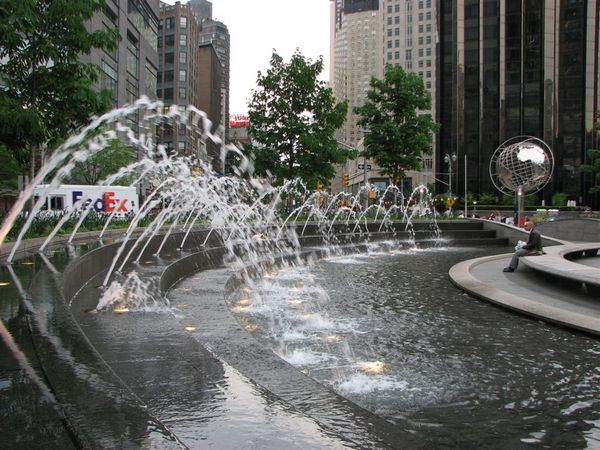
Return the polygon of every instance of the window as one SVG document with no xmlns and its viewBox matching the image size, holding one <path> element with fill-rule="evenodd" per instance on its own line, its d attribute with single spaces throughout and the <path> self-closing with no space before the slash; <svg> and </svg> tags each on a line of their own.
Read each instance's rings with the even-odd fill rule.
<svg viewBox="0 0 600 450">
<path fill-rule="evenodd" d="M 400 34 L 400 28 L 395 28 L 394 30 L 394 34 L 395 36 L 399 36 Z"/>
<path fill-rule="evenodd" d="M 109 65 L 106 61 L 102 60 L 100 66 L 100 73 L 99 80 L 101 89 L 110 91 L 112 93 L 111 98 L 114 104 L 116 103 L 117 81 L 117 73 L 115 69 Z"/>
<path fill-rule="evenodd" d="M 187 55 L 187 53 L 185 52 L 180 52 L 179 55 L 179 64 L 182 65 L 186 65 Z"/>
<path fill-rule="evenodd" d="M 407 49 L 405 53 L 405 59 L 407 60 L 411 60 L 412 58 L 412 51 L 411 49 Z"/>
<path fill-rule="evenodd" d="M 431 56 L 431 48 L 429 47 L 427 48 L 426 49 L 426 56 Z"/>
<path fill-rule="evenodd" d="M 426 23 L 426 30 L 427 32 L 431 32 L 432 30 L 432 26 L 429 22 L 427 25 Z"/>
<path fill-rule="evenodd" d="M 400 46 L 400 40 L 398 39 L 397 38 L 394 42 L 394 46 L 395 48 L 399 48 Z"/>
<path fill-rule="evenodd" d="M 127 35 L 127 71 L 136 78 L 138 77 L 138 43 L 134 36 L 128 32 Z"/>
<path fill-rule="evenodd" d="M 181 16 L 180 19 L 180 28 L 185 29 L 187 28 L 187 17 L 183 16 Z"/>
<path fill-rule="evenodd" d="M 418 26 L 418 31 L 419 33 L 423 33 L 424 29 L 423 25 L 422 24 Z"/>
<path fill-rule="evenodd" d="M 399 51 L 395 51 L 394 53 L 394 57 L 396 60 L 400 59 L 400 53 Z"/>
<path fill-rule="evenodd" d="M 393 41 L 389 40 L 387 42 L 387 47 L 388 49 L 392 48 L 392 42 Z"/>
<path fill-rule="evenodd" d="M 390 15 L 387 19 L 387 25 L 392 25 L 392 18 Z"/>
<path fill-rule="evenodd" d="M 395 4 L 394 6 L 394 10 L 396 13 L 400 12 L 400 4 Z"/>
<path fill-rule="evenodd" d="M 432 16 L 431 17 L 431 12 L 427 12 L 426 15 L 426 20 L 431 20 Z"/>
<path fill-rule="evenodd" d="M 181 47 L 185 47 L 187 44 L 187 35 L 183 34 L 180 34 L 180 39 L 179 44 Z"/>
<path fill-rule="evenodd" d="M 423 0 L 419 0 L 418 4 L 418 8 L 421 9 L 423 9 L 424 4 Z"/>
<path fill-rule="evenodd" d="M 179 82 L 181 83 L 185 83 L 186 79 L 186 70 L 180 70 L 179 73 Z"/>
<path fill-rule="evenodd" d="M 399 24 L 400 22 L 400 18 L 399 16 L 395 16 L 394 21 L 395 24 Z"/>
<path fill-rule="evenodd" d="M 426 8 L 431 8 L 431 0 L 426 0 Z"/>
<path fill-rule="evenodd" d="M 392 13 L 392 6 L 391 4 L 387 6 L 387 13 L 390 14 Z"/>
<path fill-rule="evenodd" d="M 419 36 L 418 41 L 418 45 L 423 45 L 424 41 L 424 40 L 423 36 Z"/>
<path fill-rule="evenodd" d="M 390 37 L 392 36 L 392 30 L 393 29 L 389 28 L 387 30 L 387 36 Z"/>
<path fill-rule="evenodd" d="M 169 17 L 165 19 L 165 28 L 168 29 L 173 29 L 174 27 L 174 19 L 173 17 Z"/>
<path fill-rule="evenodd" d="M 427 35 L 425 41 L 426 39 L 426 44 L 430 45 L 432 40 L 431 35 Z"/>
<path fill-rule="evenodd" d="M 426 62 L 426 67 L 431 67 L 431 60 L 428 59 Z"/>
<path fill-rule="evenodd" d="M 423 60 L 419 60 L 418 63 L 418 67 L 421 68 L 423 67 Z"/>
<path fill-rule="evenodd" d="M 426 78 L 431 78 L 431 71 L 427 71 L 426 74 Z"/>
<path fill-rule="evenodd" d="M 428 81 L 426 83 L 426 87 L 427 89 L 431 89 L 432 84 L 430 83 L 432 82 Z"/>
<path fill-rule="evenodd" d="M 423 48 L 419 48 L 418 51 L 418 55 L 419 57 L 423 57 Z"/>
<path fill-rule="evenodd" d="M 388 52 L 387 55 L 387 60 L 391 60 L 392 58 L 392 52 Z"/>
<path fill-rule="evenodd" d="M 145 94 L 148 95 L 153 96 L 156 91 L 157 85 L 157 69 L 146 59 L 145 68 Z"/>
</svg>

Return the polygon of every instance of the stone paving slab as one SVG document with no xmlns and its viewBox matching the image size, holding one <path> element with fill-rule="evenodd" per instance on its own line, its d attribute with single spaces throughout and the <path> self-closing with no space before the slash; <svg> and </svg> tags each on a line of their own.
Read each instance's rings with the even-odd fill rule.
<svg viewBox="0 0 600 450">
<path fill-rule="evenodd" d="M 525 314 L 533 316 L 550 322 L 584 331 L 596 335 L 600 335 L 600 302 L 596 299 L 587 295 L 583 289 L 567 289 L 556 283 L 552 283 L 538 276 L 531 270 L 521 265 L 515 273 L 502 273 L 502 268 L 507 266 L 512 254 L 505 254 L 468 260 L 452 267 L 449 273 L 452 282 L 460 288 L 474 296 Z"/>
<path fill-rule="evenodd" d="M 600 249 L 600 242 L 586 243 L 570 244 L 545 248 L 545 255 L 522 257 L 520 261 L 525 265 L 532 269 L 546 274 L 596 286 L 600 285 L 600 270 L 596 267 L 581 263 L 579 259 L 572 260 L 565 258 L 570 254 L 588 252 L 592 253 Z"/>
</svg>

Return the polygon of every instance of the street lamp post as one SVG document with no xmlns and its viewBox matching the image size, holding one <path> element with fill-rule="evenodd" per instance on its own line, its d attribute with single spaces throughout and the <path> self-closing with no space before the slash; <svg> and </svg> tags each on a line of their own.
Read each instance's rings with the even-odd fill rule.
<svg viewBox="0 0 600 450">
<path fill-rule="evenodd" d="M 457 158 L 456 153 L 448 154 L 447 152 L 444 157 L 444 162 L 446 162 L 449 166 L 449 193 L 452 194 L 452 166 L 453 162 L 455 162 Z"/>
</svg>

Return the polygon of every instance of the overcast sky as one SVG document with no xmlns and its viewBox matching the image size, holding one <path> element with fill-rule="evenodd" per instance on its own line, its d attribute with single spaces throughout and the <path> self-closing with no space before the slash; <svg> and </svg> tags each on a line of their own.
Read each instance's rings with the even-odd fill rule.
<svg viewBox="0 0 600 450">
<path fill-rule="evenodd" d="M 274 48 L 287 62 L 297 47 L 301 53 L 314 61 L 321 55 L 324 57 L 325 67 L 321 75 L 322 79 L 327 80 L 329 67 L 329 0 L 212 0 L 213 8 L 213 18 L 227 24 L 231 40 L 230 97 L 230 113 L 246 113 L 251 90 L 256 86 L 257 72 L 268 69 L 271 55 Z"/>
<path fill-rule="evenodd" d="M 329 0 L 212 0 L 213 8 L 213 19 L 223 22 L 228 28 L 231 40 L 230 81 L 230 114 L 246 114 L 249 97 L 256 84 L 258 70 L 265 72 L 268 68 L 271 55 L 274 48 L 287 62 L 297 47 L 305 57 L 314 61 L 322 54 L 325 66 L 320 78 L 324 80 L 328 80 L 329 62 Z M 172 5 L 176 0 L 168 0 Z M 181 0 L 182 4 L 188 0 Z"/>
</svg>

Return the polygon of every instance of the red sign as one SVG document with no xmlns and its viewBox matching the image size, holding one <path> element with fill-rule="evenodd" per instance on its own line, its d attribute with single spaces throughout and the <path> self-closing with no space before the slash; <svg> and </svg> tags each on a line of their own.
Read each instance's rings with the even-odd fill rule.
<svg viewBox="0 0 600 450">
<path fill-rule="evenodd" d="M 229 119 L 229 123 L 230 127 L 245 127 L 249 126 L 250 122 L 248 116 L 240 114 L 231 114 Z"/>
</svg>

